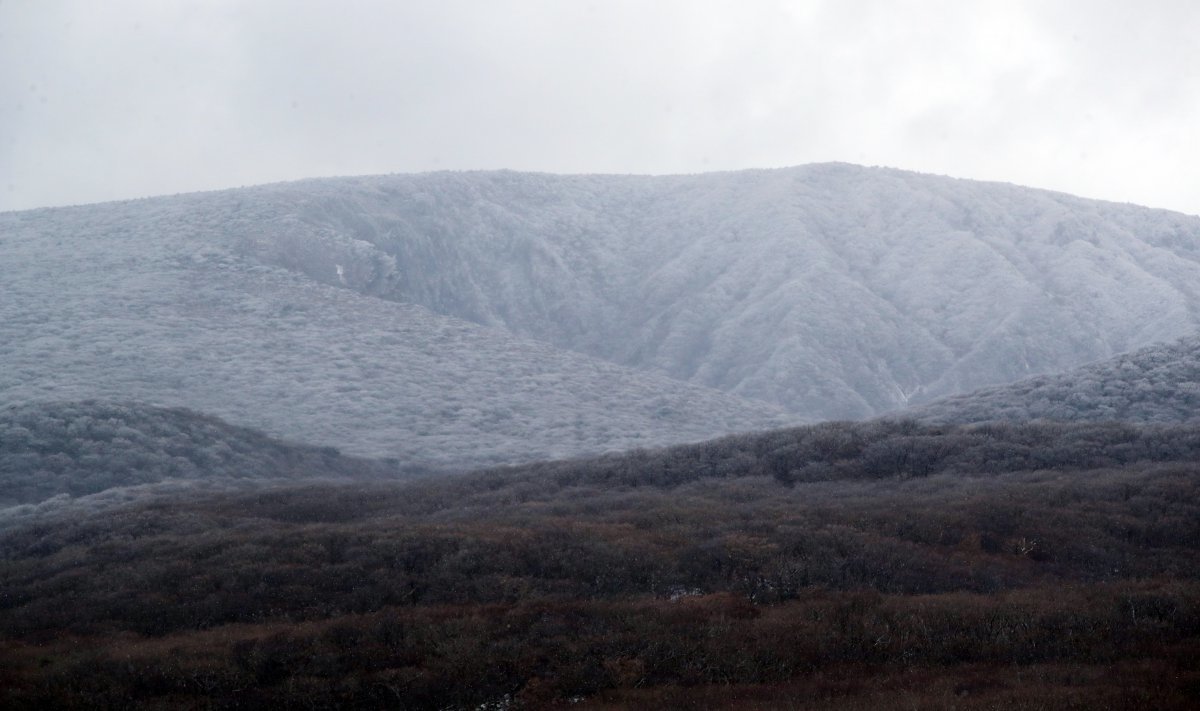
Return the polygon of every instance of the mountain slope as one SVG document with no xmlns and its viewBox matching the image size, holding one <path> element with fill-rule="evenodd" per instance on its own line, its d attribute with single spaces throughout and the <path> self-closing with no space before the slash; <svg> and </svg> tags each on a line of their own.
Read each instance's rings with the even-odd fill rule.
<svg viewBox="0 0 1200 711">
<path fill-rule="evenodd" d="M 350 452 L 436 464 L 512 462 L 698 439 L 808 419 L 865 417 L 1037 373 L 1056 372 L 1200 328 L 1200 218 L 1010 186 L 835 164 L 778 170 L 663 177 L 458 173 L 320 180 L 111 204 L 0 214 L 0 253 L 5 290 L 0 315 L 0 403 L 114 397 L 190 407 L 289 438 L 343 447 Z"/>
<path fill-rule="evenodd" d="M 292 439 L 338 447 L 355 454 L 396 457 L 412 464 L 470 465 L 531 460 L 702 439 L 727 432 L 775 426 L 788 421 L 778 409 L 649 373 L 642 373 L 430 311 L 316 283 L 307 277 L 233 255 L 220 245 L 225 229 L 253 230 L 259 219 L 241 225 L 223 209 L 228 195 L 194 196 L 0 215 L 0 258 L 4 271 L 4 295 L 0 307 L 0 404 L 96 398 L 139 401 L 186 407 Z"/>
<path fill-rule="evenodd" d="M 305 182 L 259 188 L 240 195 L 274 214 L 250 232 L 229 230 L 230 247 L 333 284 L 515 331 L 573 350 L 777 404 L 815 419 L 862 417 L 1037 373 L 1053 372 L 1195 331 L 1200 321 L 1200 219 L 1168 212 L 1087 200 L 1031 189 L 844 165 L 812 165 L 792 169 L 668 177 L 556 176 L 504 173 L 435 174 Z"/>
<path fill-rule="evenodd" d="M 1141 423 L 1200 423 L 1200 337 L 1190 337 L 1166 344 L 1155 345 L 1064 373 L 1026 379 L 1013 384 L 951 397 L 906 411 L 902 415 L 925 422 L 967 423 L 997 420 L 1022 421 L 1041 419 L 1065 421 L 1099 421 L 1116 420 Z"/>
</svg>

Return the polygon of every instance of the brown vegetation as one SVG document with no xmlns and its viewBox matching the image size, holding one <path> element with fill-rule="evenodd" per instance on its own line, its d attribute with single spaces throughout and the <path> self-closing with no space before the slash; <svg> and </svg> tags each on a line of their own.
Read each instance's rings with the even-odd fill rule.
<svg viewBox="0 0 1200 711">
<path fill-rule="evenodd" d="M 159 501 L 9 531 L 0 538 L 0 705 L 7 707 L 386 708 L 881 708 L 1194 708 L 1200 700 L 1200 432 L 1190 429 L 1042 425 L 939 428 L 894 424 L 820 426 L 668 450 L 398 484 L 311 484 L 269 491 Z"/>
</svg>

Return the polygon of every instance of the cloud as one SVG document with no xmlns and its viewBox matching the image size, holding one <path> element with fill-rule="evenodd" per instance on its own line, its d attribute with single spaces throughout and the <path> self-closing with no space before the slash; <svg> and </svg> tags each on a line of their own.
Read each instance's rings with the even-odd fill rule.
<svg viewBox="0 0 1200 711">
<path fill-rule="evenodd" d="M 0 0 L 0 210 L 326 175 L 499 167 L 560 172 L 689 172 L 842 160 L 1013 182 L 1200 213 L 1188 170 L 1200 156 L 1191 134 L 1200 117 L 1200 49 L 1189 33 L 1200 18 L 1193 3 L 1164 1 L 1136 7 L 1124 2 L 681 2 L 507 0 L 422 3 L 235 2 L 71 1 Z"/>
</svg>

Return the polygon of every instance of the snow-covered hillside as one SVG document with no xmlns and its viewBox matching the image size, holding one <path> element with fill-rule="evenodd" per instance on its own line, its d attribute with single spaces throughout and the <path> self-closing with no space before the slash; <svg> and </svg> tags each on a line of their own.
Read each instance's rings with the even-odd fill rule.
<svg viewBox="0 0 1200 711">
<path fill-rule="evenodd" d="M 237 195 L 272 216 L 229 229 L 230 246 L 321 280 L 523 334 L 569 349 L 782 406 L 817 419 L 869 416 L 983 386 L 1063 369 L 1197 331 L 1200 318 L 1200 219 L 1163 211 L 1087 200 L 1031 189 L 832 163 L 788 169 L 669 177 L 565 176 L 507 173 L 454 173 L 303 182 L 255 189 Z"/>
<path fill-rule="evenodd" d="M 328 179 L 110 204 L 0 214 L 0 403 L 99 397 L 187 406 L 276 434 L 362 453 L 430 463 L 506 462 L 683 441 L 805 420 L 872 416 L 951 394 L 1067 368 L 1196 331 L 1200 312 L 1200 218 L 1016 187 L 836 164 L 775 170 L 664 177 L 582 176 L 481 172 Z"/>
<path fill-rule="evenodd" d="M 117 489 L 159 484 L 207 482 L 215 487 L 309 479 L 401 480 L 416 474 L 376 461 L 344 457 L 333 448 L 319 448 L 274 440 L 254 430 L 230 426 L 219 419 L 186 410 L 90 401 L 75 403 L 38 403 L 0 408 L 0 515 L 21 513 L 4 509 L 25 504 L 38 504 L 53 497 L 81 497 Z"/>
<path fill-rule="evenodd" d="M 1155 345 L 1063 373 L 1034 377 L 1011 384 L 946 398 L 902 413 L 906 417 L 932 423 L 971 423 L 1000 420 L 1015 421 L 1046 420 L 1096 422 L 1117 420 L 1138 423 L 1171 424 L 1200 422 L 1200 337 L 1189 337 L 1175 342 Z"/>
<path fill-rule="evenodd" d="M 725 432 L 756 430 L 797 420 L 774 407 L 617 365 L 406 304 L 374 298 L 315 282 L 307 277 L 230 254 L 221 244 L 227 232 L 251 233 L 260 218 L 240 223 L 226 193 L 0 215 L 0 284 L 0 405 L 99 398 L 187 407 L 305 443 L 336 446 L 349 453 L 397 458 L 406 463 L 465 465 L 526 461 L 705 439 Z"/>
</svg>

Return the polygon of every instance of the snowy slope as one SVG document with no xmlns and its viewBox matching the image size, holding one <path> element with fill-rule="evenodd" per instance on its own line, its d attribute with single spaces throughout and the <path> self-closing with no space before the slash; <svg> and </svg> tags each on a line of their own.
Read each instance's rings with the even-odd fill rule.
<svg viewBox="0 0 1200 711">
<path fill-rule="evenodd" d="M 323 281 L 507 329 L 573 350 L 779 405 L 812 418 L 865 417 L 982 386 L 1064 369 L 1195 331 L 1200 319 L 1200 219 L 1169 212 L 1088 200 L 1020 187 L 836 164 L 788 169 L 669 177 L 565 176 L 508 173 L 455 173 L 313 181 L 258 188 L 241 195 L 272 215 L 252 230 L 229 230 L 230 247 Z"/>
<path fill-rule="evenodd" d="M 1061 370 L 1197 331 L 1200 302 L 1200 218 L 1010 186 L 835 164 L 775 170 L 664 177 L 543 175 L 506 172 L 445 173 L 320 180 L 128 202 L 0 215 L 0 403 L 105 397 L 187 406 L 276 434 L 362 453 L 431 463 L 513 461 L 690 440 L 781 424 L 780 406 L 795 420 L 866 417 L 989 385 Z"/>
<path fill-rule="evenodd" d="M 606 362 L 409 305 L 373 298 L 325 285 L 283 269 L 253 263 L 220 247 L 225 230 L 251 230 L 259 218 L 240 224 L 225 193 L 0 215 L 0 263 L 4 268 L 0 318 L 0 404 L 96 398 L 184 406 L 305 443 L 337 446 L 350 453 L 398 458 L 407 463 L 462 465 L 523 461 L 696 440 L 731 431 L 748 431 L 795 421 L 773 407 Z"/>
<path fill-rule="evenodd" d="M 929 423 L 972 423 L 998 420 L 1023 421 L 1042 419 L 1065 421 L 1119 421 L 1157 424 L 1200 423 L 1200 337 L 1192 337 L 1165 344 L 1159 344 L 1063 373 L 1026 379 L 1012 384 L 946 398 L 899 414 Z"/>
</svg>

